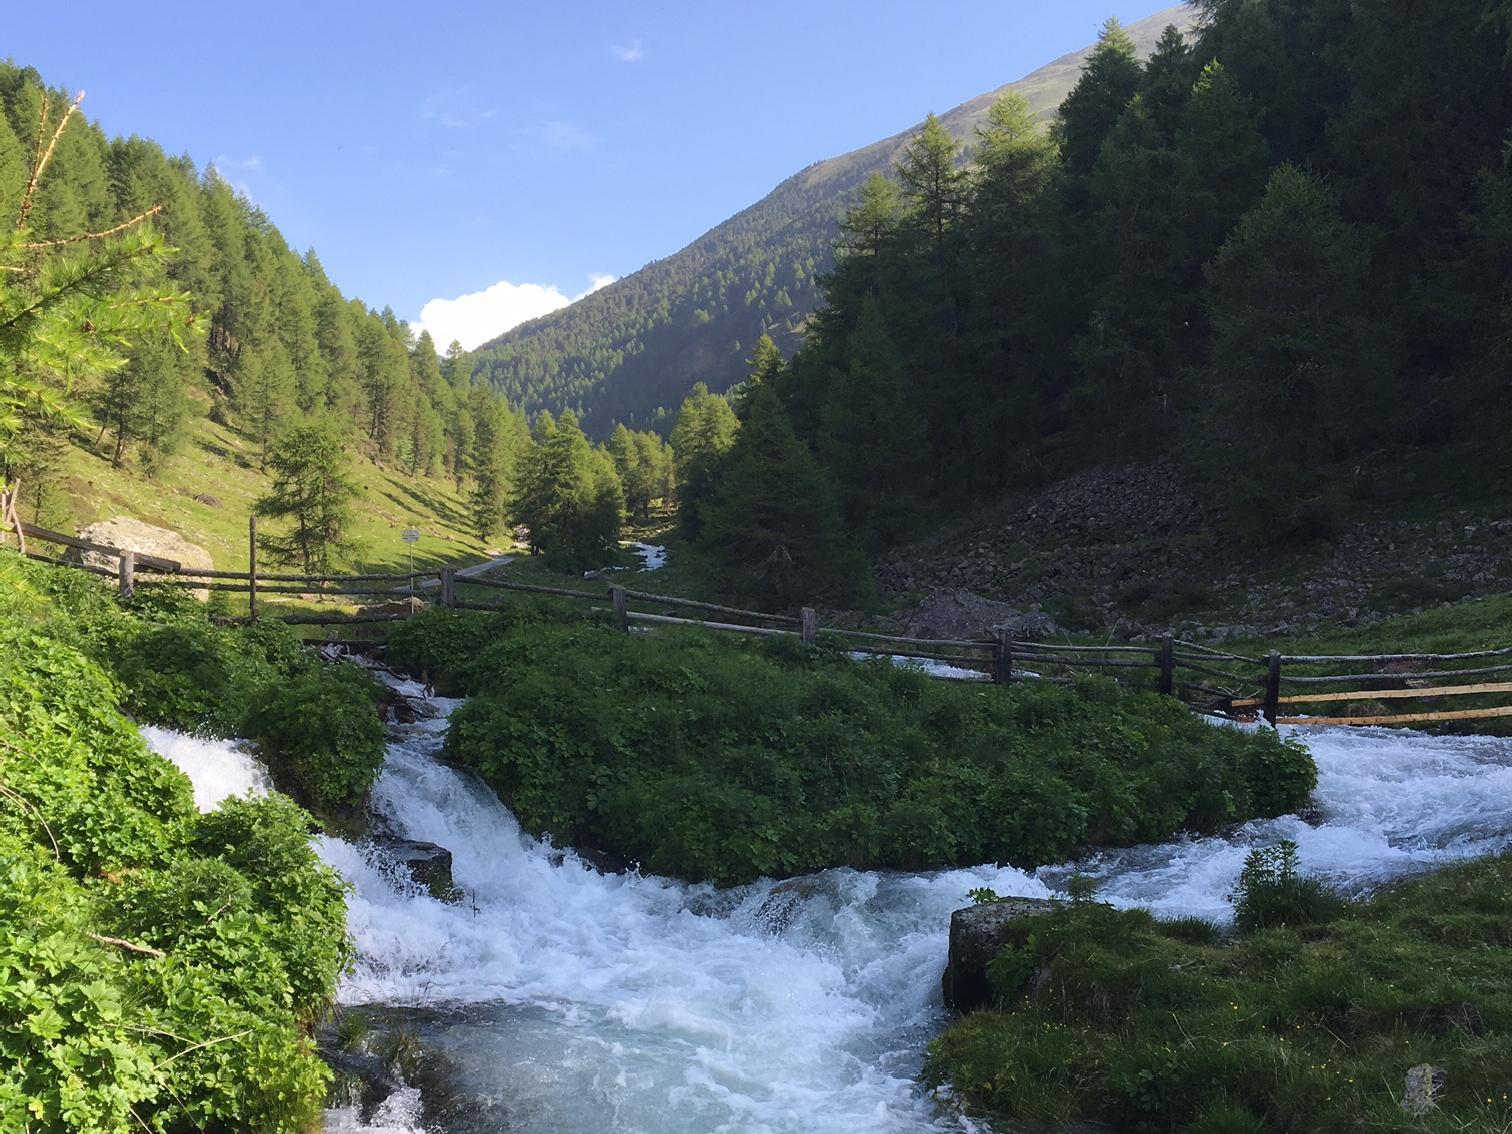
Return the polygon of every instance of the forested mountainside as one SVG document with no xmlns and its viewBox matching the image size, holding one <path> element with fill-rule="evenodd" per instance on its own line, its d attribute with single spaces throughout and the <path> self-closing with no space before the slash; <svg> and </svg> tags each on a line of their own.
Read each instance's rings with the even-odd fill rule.
<svg viewBox="0 0 1512 1134">
<path fill-rule="evenodd" d="M 1204 0 L 1206 19 L 1193 43 L 1172 29 L 1146 65 L 1127 34 L 1111 21 L 1048 137 L 1034 128 L 1031 107 L 1011 95 L 997 103 L 973 160 L 962 169 L 958 142 L 934 119 L 905 146 L 896 185 L 874 177 L 846 221 L 844 250 L 802 349 L 786 364 L 767 358 L 742 398 L 740 431 L 698 492 L 683 491 L 696 534 L 726 577 L 752 580 L 779 602 L 831 586 L 855 594 L 854 546 L 877 549 L 945 513 L 1106 462 L 1175 457 L 1203 483 L 1232 534 L 1265 541 L 1325 534 L 1345 515 L 1422 511 L 1437 488 L 1456 506 L 1490 499 L 1508 484 L 1506 378 L 1512 358 L 1512 10 L 1464 0 L 1421 6 L 1339 0 Z"/>
<path fill-rule="evenodd" d="M 485 378 L 525 411 L 574 409 L 591 435 L 606 437 L 616 421 L 640 428 L 670 429 L 668 415 L 697 381 L 720 393 L 742 380 L 757 337 L 768 333 L 786 353 L 798 345 L 804 323 L 821 300 L 816 278 L 830 270 L 840 221 L 863 181 L 874 172 L 889 173 L 912 134 L 912 129 L 840 157 L 818 162 L 783 182 L 766 197 L 671 256 L 655 262 L 561 310 L 514 329 L 469 354 L 474 374 Z M 1073 86 L 1091 48 L 1061 58 L 1025 78 L 963 104 L 939 119 L 956 139 L 969 144 L 996 99 L 1010 89 L 1023 94 L 1040 121 L 1050 117 Z M 1147 56 L 1168 24 L 1190 29 L 1197 15 L 1193 9 L 1179 6 L 1133 25 L 1127 30 L 1139 53 Z"/>
<path fill-rule="evenodd" d="M 524 437 L 525 425 L 492 390 L 472 386 L 455 350 L 442 359 L 427 334 L 415 338 L 388 308 L 378 311 L 345 296 L 328 280 L 314 252 L 296 253 L 261 210 L 210 168 L 199 170 L 188 157 L 172 157 L 145 137 L 111 138 L 72 106 L 68 92 L 49 90 L 36 70 L 0 62 L 0 216 L 14 229 L 19 210 L 39 256 L 53 247 L 92 247 L 89 235 L 107 232 L 157 208 L 148 220 L 170 244 L 164 286 L 188 298 L 196 333 L 129 340 L 128 363 L 86 383 L 76 379 L 67 395 L 92 418 L 88 432 L 26 404 L 0 407 L 0 484 L 20 480 L 29 516 L 47 522 L 64 506 L 51 498 L 81 444 L 115 465 L 157 473 L 190 435 L 204 448 L 224 446 L 207 435 L 203 418 L 235 430 L 236 459 L 263 470 L 281 439 L 297 426 L 314 422 L 401 481 L 432 476 L 459 484 L 469 470 L 507 463 L 509 442 Z M 59 123 L 66 123 L 30 198 L 25 185 Z M 198 492 L 216 491 L 216 478 L 204 452 L 185 452 L 185 460 L 206 462 Z"/>
</svg>

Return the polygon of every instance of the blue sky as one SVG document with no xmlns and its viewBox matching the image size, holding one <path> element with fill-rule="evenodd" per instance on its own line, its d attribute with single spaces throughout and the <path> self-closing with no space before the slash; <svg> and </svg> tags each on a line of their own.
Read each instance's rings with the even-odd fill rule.
<svg viewBox="0 0 1512 1134">
<path fill-rule="evenodd" d="M 314 247 L 342 290 L 414 321 L 430 300 L 471 297 L 425 315 L 442 337 L 531 316 L 681 247 L 804 166 L 890 135 L 1089 43 L 1108 14 L 1133 22 L 1166 5 L 1105 0 L 895 0 L 700 2 L 417 3 L 225 0 L 218 4 L 158 0 L 146 7 L 114 3 L 10 4 L 0 34 L 0 53 L 38 68 L 50 84 L 87 89 L 86 110 L 112 134 L 140 134 L 220 170 L 264 208 L 295 248 Z"/>
</svg>

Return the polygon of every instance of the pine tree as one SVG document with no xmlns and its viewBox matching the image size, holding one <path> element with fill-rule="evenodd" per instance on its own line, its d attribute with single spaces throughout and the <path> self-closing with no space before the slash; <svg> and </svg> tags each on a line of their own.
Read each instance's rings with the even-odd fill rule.
<svg viewBox="0 0 1512 1134">
<path fill-rule="evenodd" d="M 697 544 L 717 567 L 720 584 L 767 605 L 783 607 L 824 597 L 845 601 L 859 592 L 865 568 L 845 534 L 830 477 L 796 436 L 774 389 L 758 385 L 750 400 L 749 412 L 730 451 L 713 496 L 705 510 L 705 529 Z"/>
<path fill-rule="evenodd" d="M 674 455 L 679 503 L 679 524 L 686 535 L 696 537 L 702 526 L 701 509 L 712 493 L 719 466 L 735 440 L 740 422 L 726 399 L 710 393 L 704 383 L 697 383 L 683 403 L 670 439 Z"/>
<path fill-rule="evenodd" d="M 174 449 L 182 435 L 189 408 L 186 388 L 193 372 L 195 358 L 164 334 L 138 344 L 125 367 L 106 375 L 92 402 L 103 431 L 113 433 L 112 466 L 120 466 L 132 445 L 139 445 L 142 467 L 155 472 Z"/>
<path fill-rule="evenodd" d="M 905 203 L 905 219 L 941 265 L 947 262 L 952 249 L 952 238 L 967 198 L 968 177 L 959 164 L 960 145 L 934 115 L 930 113 L 918 134 L 906 145 L 896 170 Z"/>
<path fill-rule="evenodd" d="M 1334 474 L 1336 465 L 1359 453 L 1392 399 L 1390 335 L 1369 317 L 1369 255 L 1362 235 L 1340 217 L 1337 199 L 1315 175 L 1285 165 L 1274 172 L 1261 202 L 1241 220 L 1207 270 L 1209 311 L 1213 333 L 1211 366 L 1204 393 L 1208 460 L 1233 480 L 1232 498 L 1242 523 L 1253 532 L 1276 536 L 1311 533 L 1330 521 L 1344 479 Z"/>
<path fill-rule="evenodd" d="M 325 422 L 312 422 L 291 429 L 273 448 L 267 463 L 274 480 L 268 492 L 254 503 L 258 516 L 292 521 L 292 527 L 283 535 L 267 533 L 259 536 L 259 544 L 275 562 L 297 564 L 308 574 L 330 574 L 340 560 L 356 552 L 351 538 L 352 506 L 358 488 L 349 475 L 349 457 L 338 431 Z"/>
<path fill-rule="evenodd" d="M 1066 170 L 1075 177 L 1090 176 L 1104 140 L 1120 118 L 1129 102 L 1139 90 L 1143 72 L 1134 43 L 1118 20 L 1111 17 L 1106 23 L 1076 85 L 1061 105 L 1052 132 L 1059 144 Z"/>
<path fill-rule="evenodd" d="M 65 233 L 66 244 L 52 244 L 34 239 L 31 226 L 36 194 L 23 192 L 11 223 L 0 236 L 0 425 L 0 464 L 7 468 L 28 455 L 22 440 L 29 423 L 44 421 L 76 428 L 86 423 L 74 400 L 76 385 L 125 366 L 124 345 L 164 333 L 182 338 L 192 326 L 188 298 L 167 286 L 162 272 L 170 250 L 142 216 L 111 237 L 95 237 L 87 230 Z M 27 181 L 34 188 L 47 184 L 51 153 L 76 117 L 78 101 L 50 121 L 40 117 L 43 131 Z"/>
<path fill-rule="evenodd" d="M 831 397 L 824 407 L 819 449 L 839 483 L 845 519 L 871 546 L 878 546 L 905 524 L 910 501 L 918 491 L 918 469 L 927 441 L 897 350 L 889 336 L 878 300 L 868 299 L 863 304 L 858 325 L 848 341 L 848 366 L 831 384 Z"/>
<path fill-rule="evenodd" d="M 474 485 L 468 499 L 471 524 L 480 540 L 487 541 L 503 527 L 510 488 L 511 457 L 505 411 L 497 401 L 480 396 L 475 400 L 472 417 L 475 427 L 472 437 L 469 462 Z"/>
</svg>

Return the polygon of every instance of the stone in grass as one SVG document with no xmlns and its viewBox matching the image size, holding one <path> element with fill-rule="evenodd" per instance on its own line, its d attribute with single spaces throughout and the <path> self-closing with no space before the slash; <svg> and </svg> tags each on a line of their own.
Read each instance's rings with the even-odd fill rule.
<svg viewBox="0 0 1512 1134">
<path fill-rule="evenodd" d="M 1400 1106 L 1410 1116 L 1422 1118 L 1437 1108 L 1437 1098 L 1444 1086 L 1447 1076 L 1445 1070 L 1428 1064 L 1420 1064 L 1409 1069 L 1406 1076 L 1406 1089 Z"/>
<path fill-rule="evenodd" d="M 951 918 L 947 967 L 942 978 L 942 989 L 946 1007 L 961 1013 L 992 1005 L 993 996 L 987 972 L 989 964 L 1006 945 L 1023 945 L 1031 931 L 1024 925 L 1026 921 L 1062 908 L 1060 903 L 1050 899 L 1013 897 L 980 904 L 955 911 Z"/>
</svg>

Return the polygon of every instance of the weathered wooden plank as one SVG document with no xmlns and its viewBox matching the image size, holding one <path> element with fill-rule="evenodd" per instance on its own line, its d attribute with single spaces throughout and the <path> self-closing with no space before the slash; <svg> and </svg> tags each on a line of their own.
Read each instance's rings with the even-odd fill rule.
<svg viewBox="0 0 1512 1134">
<path fill-rule="evenodd" d="M 73 536 L 43 528 L 36 525 L 23 522 L 22 529 L 25 534 L 44 541 L 83 550 L 92 551 L 119 558 L 123 549 L 95 543 Z M 182 563 L 139 553 L 136 557 L 136 567 L 177 574 L 182 568 Z"/>
<path fill-rule="evenodd" d="M 1488 650 L 1449 654 L 1409 653 L 1370 655 L 1325 655 L 1317 656 L 1283 655 L 1282 661 L 1287 665 L 1360 664 L 1411 661 L 1443 662 L 1493 657 L 1512 656 L 1512 647 Z"/>
<path fill-rule="evenodd" d="M 628 612 L 626 617 L 632 622 L 637 622 L 662 625 L 675 625 L 694 626 L 726 632 L 741 633 L 759 636 L 778 636 L 801 637 L 798 632 L 779 629 L 748 626 L 666 616 Z"/>
<path fill-rule="evenodd" d="M 862 640 L 884 642 L 902 642 L 938 648 L 975 649 L 989 650 L 994 648 L 996 644 L 994 640 L 953 640 L 912 638 L 901 634 L 883 634 L 836 627 L 825 627 L 824 632 Z"/>
<path fill-rule="evenodd" d="M 1490 694 L 1512 692 L 1512 682 L 1500 682 L 1424 688 L 1399 688 L 1313 694 L 1288 695 L 1278 699 L 1278 704 L 1295 704 L 1380 699 L 1411 699 L 1446 696 Z M 1264 704 L 1263 699 L 1243 699 L 1230 702 L 1234 708 L 1254 707 Z"/>
<path fill-rule="evenodd" d="M 1512 705 L 1493 708 L 1374 716 L 1339 717 L 1332 718 L 1316 717 L 1279 717 L 1275 723 L 1298 725 L 1347 726 L 1389 726 L 1436 722 L 1495 718 L 1512 716 Z"/>
<path fill-rule="evenodd" d="M 291 625 L 336 625 L 404 621 L 413 617 L 409 612 L 376 612 L 366 614 L 362 613 L 342 615 L 336 614 L 318 614 L 299 613 L 277 616 L 279 620 Z"/>
<path fill-rule="evenodd" d="M 1383 673 L 1312 676 L 1287 676 L 1282 679 L 1284 684 L 1295 685 L 1318 685 L 1365 682 L 1378 682 L 1391 679 L 1404 680 L 1408 678 L 1419 679 L 1437 679 L 1487 675 L 1512 671 L 1512 662 L 1493 666 L 1433 671 L 1415 671 L 1399 674 Z"/>
<path fill-rule="evenodd" d="M 759 612 L 678 597 L 657 595 L 625 588 L 624 593 L 628 599 L 642 602 L 709 611 L 709 612 L 797 626 L 801 626 L 801 619 L 796 617 Z"/>
<path fill-rule="evenodd" d="M 469 577 L 459 582 L 469 586 L 518 592 L 539 594 L 593 601 L 602 601 L 606 596 L 601 592 L 590 592 L 564 588 L 560 588 Z"/>
</svg>

